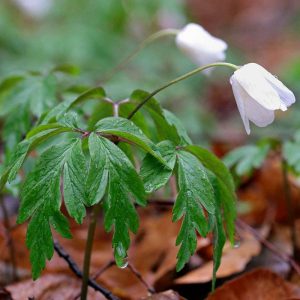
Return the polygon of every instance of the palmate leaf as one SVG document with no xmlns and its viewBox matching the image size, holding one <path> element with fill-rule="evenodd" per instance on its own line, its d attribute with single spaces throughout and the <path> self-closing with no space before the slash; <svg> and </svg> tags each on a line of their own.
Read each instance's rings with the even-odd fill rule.
<svg viewBox="0 0 300 300">
<path fill-rule="evenodd" d="M 53 146 L 44 151 L 41 156 L 32 172 L 28 174 L 21 192 L 21 203 L 17 222 L 22 223 L 30 218 L 26 239 L 27 246 L 30 250 L 30 258 L 32 266 L 32 275 L 34 279 L 38 278 L 43 268 L 45 267 L 46 259 L 50 260 L 53 254 L 53 242 L 50 225 L 64 237 L 70 238 L 71 236 L 67 219 L 60 211 L 61 202 L 60 185 L 61 172 L 64 169 L 63 183 L 65 196 L 65 204 L 70 215 L 80 222 L 85 214 L 85 209 L 83 205 L 85 194 L 85 163 L 81 148 L 81 139 L 75 139 L 71 142 Z"/>
<path fill-rule="evenodd" d="M 54 75 L 50 74 L 45 76 L 41 76 L 40 74 L 28 74 L 17 81 L 16 81 L 14 85 L 11 85 L 9 89 L 5 91 L 5 96 L 1 103 L 1 112 L 5 114 L 9 113 L 18 108 L 25 105 L 30 107 L 30 111 L 34 116 L 39 117 L 43 112 L 51 107 L 56 101 L 56 79 Z"/>
<path fill-rule="evenodd" d="M 108 183 L 107 192 L 107 196 L 104 203 L 105 213 L 105 219 L 104 223 L 106 231 L 110 231 L 114 227 L 113 245 L 116 262 L 121 267 L 127 254 L 127 250 L 130 243 L 129 231 L 136 232 L 139 224 L 137 214 L 132 201 L 131 196 L 140 205 L 145 205 L 145 191 L 141 180 L 132 164 L 125 154 L 112 142 L 93 133 L 89 136 L 89 147 L 92 158 L 88 180 L 92 196 L 90 196 L 94 203 L 103 195 L 106 188 L 106 183 Z"/>
</svg>

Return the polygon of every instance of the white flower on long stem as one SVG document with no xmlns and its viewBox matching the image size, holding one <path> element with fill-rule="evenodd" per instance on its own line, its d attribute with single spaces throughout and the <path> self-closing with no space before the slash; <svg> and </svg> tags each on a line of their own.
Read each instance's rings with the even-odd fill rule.
<svg viewBox="0 0 300 300">
<path fill-rule="evenodd" d="M 196 65 L 201 66 L 212 63 L 217 62 L 224 61 L 226 57 L 226 53 L 225 52 L 227 48 L 227 44 L 222 40 L 213 36 L 209 33 L 201 26 L 197 24 L 190 23 L 180 30 L 176 37 L 176 43 L 179 49 L 189 57 Z"/>
<path fill-rule="evenodd" d="M 252 121 L 256 125 L 260 127 L 264 127 L 270 124 L 274 121 L 274 110 L 280 110 L 284 111 L 296 101 L 295 97 L 292 91 L 291 91 L 279 80 L 260 65 L 253 63 L 249 63 L 236 70 L 230 79 L 235 99 L 247 134 L 250 134 L 250 126 L 249 121 Z"/>
</svg>

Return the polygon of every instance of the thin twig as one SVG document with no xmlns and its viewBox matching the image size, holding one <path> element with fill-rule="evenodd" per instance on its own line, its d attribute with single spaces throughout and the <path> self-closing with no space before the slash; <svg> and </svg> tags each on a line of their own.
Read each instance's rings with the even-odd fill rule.
<svg viewBox="0 0 300 300">
<path fill-rule="evenodd" d="M 145 280 L 139 271 L 130 263 L 128 263 L 128 267 L 131 271 L 136 277 L 147 289 L 150 294 L 154 294 L 156 292 L 154 288 L 155 287 L 150 286 Z"/>
<path fill-rule="evenodd" d="M 128 268 L 139 281 L 145 286 L 147 290 L 150 294 L 154 294 L 156 292 L 154 288 L 149 284 L 146 281 L 143 277 L 141 273 L 134 267 L 132 263 L 128 262 L 127 268 L 128 266 Z M 107 270 L 111 267 L 115 265 L 115 260 L 110 260 L 109 262 L 102 267 L 94 274 L 92 278 L 95 280 L 96 279 Z"/>
<path fill-rule="evenodd" d="M 93 244 L 96 227 L 97 223 L 97 219 L 102 206 L 102 202 L 100 202 L 94 206 L 90 217 L 90 221 L 88 229 L 88 233 L 85 250 L 84 256 L 83 269 L 82 283 L 81 296 L 81 300 L 87 300 L 88 285 L 90 266 L 90 264 L 92 253 Z"/>
<path fill-rule="evenodd" d="M 54 243 L 54 247 L 57 254 L 65 260 L 73 272 L 78 278 L 82 278 L 83 275 L 81 271 L 76 263 L 64 249 L 59 243 L 60 242 L 56 241 Z M 107 299 L 112 300 L 119 300 L 118 296 L 113 295 L 111 291 L 108 290 L 100 285 L 94 280 L 89 278 L 88 281 L 88 285 L 105 296 Z"/>
<path fill-rule="evenodd" d="M 95 280 L 103 273 L 111 267 L 115 265 L 115 260 L 111 259 L 113 260 L 111 260 L 106 264 L 99 269 L 99 270 L 91 277 Z"/>
<path fill-rule="evenodd" d="M 271 243 L 260 235 L 256 230 L 246 223 L 239 219 L 237 219 L 236 224 L 243 229 L 249 232 L 259 241 L 267 248 L 277 256 L 284 261 L 290 264 L 290 265 L 300 276 L 300 267 L 294 259 L 292 258 L 287 254 L 282 252 L 276 247 Z"/>
</svg>

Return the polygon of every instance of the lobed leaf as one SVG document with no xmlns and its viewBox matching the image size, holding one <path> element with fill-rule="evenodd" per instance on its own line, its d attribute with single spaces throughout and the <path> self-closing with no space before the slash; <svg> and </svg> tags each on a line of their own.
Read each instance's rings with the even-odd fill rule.
<svg viewBox="0 0 300 300">
<path fill-rule="evenodd" d="M 147 152 L 148 152 L 164 164 L 165 163 L 159 152 L 156 147 L 133 122 L 130 121 L 130 120 L 119 117 L 118 118 L 114 117 L 109 117 L 99 121 L 96 125 L 97 131 L 102 134 L 114 135 L 118 136 L 139 146 Z"/>
<path fill-rule="evenodd" d="M 146 154 L 142 162 L 140 174 L 144 183 L 145 190 L 147 193 L 151 193 L 163 186 L 167 183 L 173 172 L 175 166 L 176 158 L 175 147 L 173 143 L 169 141 L 163 141 L 157 145 L 158 149 L 162 156 L 165 162 L 167 163 L 168 167 L 161 163 L 150 154 Z"/>
<path fill-rule="evenodd" d="M 53 241 L 50 226 L 51 222 L 55 224 L 55 228 L 59 230 L 66 238 L 71 236 L 68 228 L 66 219 L 60 212 L 61 199 L 60 198 L 60 174 L 66 157 L 71 148 L 75 145 L 74 142 L 53 146 L 47 149 L 41 156 L 32 172 L 28 174 L 21 192 L 21 202 L 17 222 L 22 223 L 30 218 L 26 239 L 27 246 L 30 250 L 30 258 L 32 266 L 32 275 L 34 279 L 38 278 L 43 268 L 45 267 L 46 259 L 51 259 L 53 252 Z M 64 226 L 58 225 L 64 222 Z"/>
<path fill-rule="evenodd" d="M 130 241 L 129 231 L 136 232 L 139 224 L 137 214 L 131 198 L 132 196 L 139 205 L 146 205 L 144 188 L 142 182 L 134 167 L 126 155 L 113 143 L 109 140 L 92 133 L 89 138 L 89 147 L 91 155 L 91 162 L 88 181 L 91 188 L 90 201 L 100 201 L 100 196 L 104 194 L 107 184 L 107 196 L 104 202 L 105 216 L 104 225 L 106 230 L 109 231 L 114 227 L 113 244 L 115 258 L 118 265 L 121 267 L 126 256 Z M 98 170 L 97 174 L 94 174 L 94 170 Z"/>
<path fill-rule="evenodd" d="M 203 237 L 207 235 L 209 228 L 203 209 L 204 209 L 210 214 L 215 214 L 215 206 L 214 191 L 205 168 L 196 157 L 189 153 L 184 151 L 180 151 L 177 153 L 178 175 L 178 183 L 179 191 L 173 210 L 173 221 L 177 221 L 183 217 L 182 225 L 176 241 L 176 245 L 180 245 L 180 249 L 177 256 L 178 260 L 176 267 L 178 271 L 182 269 L 184 265 L 195 252 L 197 240 L 196 231 L 200 233 Z"/>
</svg>

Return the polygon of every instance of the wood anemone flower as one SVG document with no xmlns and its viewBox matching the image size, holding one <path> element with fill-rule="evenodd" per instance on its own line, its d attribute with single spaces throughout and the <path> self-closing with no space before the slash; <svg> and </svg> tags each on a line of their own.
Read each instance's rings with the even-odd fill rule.
<svg viewBox="0 0 300 300">
<path fill-rule="evenodd" d="M 227 42 L 213 36 L 208 32 L 201 26 L 197 24 L 190 23 L 180 30 L 176 37 L 176 43 L 178 48 L 193 61 L 196 65 L 201 66 L 212 63 L 217 62 L 224 61 L 226 57 Z M 208 74 L 212 69 L 204 71 Z"/>
<path fill-rule="evenodd" d="M 286 109 L 296 101 L 295 97 L 292 91 L 287 88 L 284 84 L 260 65 L 253 63 L 249 63 L 236 70 L 230 79 L 235 99 L 247 134 L 250 134 L 250 126 L 249 121 L 260 127 L 264 127 L 272 123 L 275 115 L 274 111 L 279 109 L 286 112 Z"/>
</svg>

